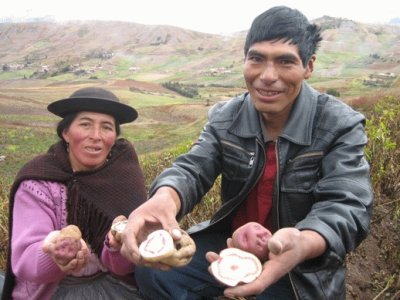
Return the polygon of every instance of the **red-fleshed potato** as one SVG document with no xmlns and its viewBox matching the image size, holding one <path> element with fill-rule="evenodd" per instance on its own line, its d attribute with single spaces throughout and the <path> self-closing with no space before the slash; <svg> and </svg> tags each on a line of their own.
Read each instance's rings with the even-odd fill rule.
<svg viewBox="0 0 400 300">
<path fill-rule="evenodd" d="M 251 253 L 255 255 L 263 262 L 267 260 L 269 252 L 268 245 L 268 240 L 272 237 L 272 233 L 268 229 L 264 227 L 260 224 L 256 222 L 249 222 L 236 229 L 232 235 L 232 246 Z"/>
<path fill-rule="evenodd" d="M 62 265 L 66 264 L 74 258 L 76 257 L 77 253 L 82 247 L 81 242 L 81 233 L 78 227 L 74 225 L 68 225 L 62 229 L 57 237 L 55 246 L 55 250 L 54 254 L 55 258 L 59 259 L 60 264 Z"/>
<path fill-rule="evenodd" d="M 191 260 L 196 248 L 194 241 L 192 239 L 185 231 L 181 230 L 182 235 L 180 240 L 175 241 L 169 233 L 168 231 L 161 229 L 150 233 L 146 240 L 141 243 L 139 247 L 139 251 L 144 260 L 151 262 L 159 262 L 174 267 L 180 267 L 188 264 Z M 124 220 L 113 224 L 111 228 L 111 233 L 118 239 L 120 239 L 128 220 Z"/>
<path fill-rule="evenodd" d="M 141 243 L 139 247 L 139 251 L 141 255 L 146 261 L 153 262 L 158 262 L 167 257 L 171 255 L 174 250 L 174 244 L 172 236 L 165 230 L 156 230 L 149 234 L 146 240 Z"/>
<path fill-rule="evenodd" d="M 220 252 L 219 259 L 211 263 L 211 271 L 215 278 L 225 285 L 231 286 L 235 286 L 241 283 L 248 283 L 253 281 L 261 274 L 262 270 L 262 266 L 260 260 L 254 255 L 248 252 L 241 250 L 237 248 L 226 248 Z"/>
<path fill-rule="evenodd" d="M 191 260 L 196 248 L 195 244 L 191 237 L 184 231 L 181 231 L 182 235 L 180 240 L 174 241 L 171 235 L 165 230 L 160 229 L 155 231 L 150 234 L 145 241 L 143 241 L 139 247 L 139 251 L 141 255 L 146 261 L 153 262 L 159 262 L 174 267 L 180 267 L 188 264 Z"/>
<path fill-rule="evenodd" d="M 262 268 L 261 262 L 267 261 L 269 252 L 268 242 L 272 235 L 271 232 L 260 224 L 255 222 L 248 222 L 237 229 L 233 232 L 232 237 L 228 243 L 229 248 L 225 249 L 219 253 L 220 258 L 211 264 L 211 271 L 215 278 L 221 282 L 229 286 L 235 286 L 241 283 L 248 283 L 256 279 L 261 274 Z"/>
<path fill-rule="evenodd" d="M 115 238 L 117 241 L 121 241 L 122 239 L 121 234 L 122 236 L 123 231 L 124 231 L 127 224 L 128 220 L 121 220 L 123 221 L 119 221 L 112 224 L 111 229 L 111 233 Z"/>
</svg>

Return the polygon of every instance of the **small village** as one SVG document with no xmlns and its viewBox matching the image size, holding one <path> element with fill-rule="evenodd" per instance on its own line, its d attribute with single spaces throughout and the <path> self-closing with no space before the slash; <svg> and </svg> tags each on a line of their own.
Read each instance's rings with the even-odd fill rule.
<svg viewBox="0 0 400 300">
<path fill-rule="evenodd" d="M 390 87 L 397 77 L 397 75 L 391 72 L 386 72 L 382 73 L 378 73 L 370 74 L 368 78 L 363 81 L 363 84 L 368 86 L 381 87 Z"/>
</svg>

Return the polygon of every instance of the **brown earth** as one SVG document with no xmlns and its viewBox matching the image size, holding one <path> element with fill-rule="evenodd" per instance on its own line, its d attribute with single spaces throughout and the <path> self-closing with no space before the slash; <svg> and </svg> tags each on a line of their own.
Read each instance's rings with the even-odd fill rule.
<svg viewBox="0 0 400 300">
<path fill-rule="evenodd" d="M 143 92 L 158 93 L 162 94 L 160 93 L 176 94 L 170 90 L 165 88 L 162 86 L 158 84 L 130 79 L 125 79 L 127 80 L 116 80 L 109 86 L 114 87 L 125 87 L 133 91 Z"/>
<path fill-rule="evenodd" d="M 370 234 L 354 252 L 348 255 L 347 262 L 348 275 L 347 276 L 347 299 L 363 300 L 378 299 L 396 300 L 400 299 L 400 259 L 399 255 L 400 243 L 400 237 L 398 233 L 400 229 L 400 223 L 397 219 L 395 222 L 392 217 L 390 204 L 374 207 Z"/>
</svg>

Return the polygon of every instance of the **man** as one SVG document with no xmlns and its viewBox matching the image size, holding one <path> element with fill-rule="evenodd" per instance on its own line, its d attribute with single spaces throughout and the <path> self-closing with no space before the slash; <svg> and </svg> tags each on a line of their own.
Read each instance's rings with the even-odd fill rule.
<svg viewBox="0 0 400 300">
<path fill-rule="evenodd" d="M 161 173 L 151 186 L 149 200 L 131 213 L 122 248 L 123 254 L 139 265 L 147 265 L 136 269 L 136 279 L 140 289 L 150 299 L 210 299 L 224 293 L 227 297 L 257 295 L 257 299 L 345 299 L 345 255 L 356 248 L 368 233 L 373 197 L 369 176 L 369 167 L 364 157 L 364 150 L 367 140 L 364 130 L 364 117 L 342 102 L 328 95 L 317 92 L 306 83 L 313 71 L 316 58 L 316 51 L 321 40 L 319 28 L 309 22 L 303 14 L 287 7 L 280 6 L 269 9 L 254 20 L 247 36 L 244 48 L 245 59 L 243 72 L 248 92 L 225 103 L 218 103 L 210 110 L 209 119 L 196 143 L 189 152 L 178 158 L 172 166 Z M 196 226 L 189 231 L 196 243 L 197 250 L 190 264 L 164 273 L 165 265 L 144 263 L 138 252 L 138 245 L 150 231 L 161 227 L 174 234 L 179 226 L 177 221 L 193 209 L 221 173 L 222 175 L 222 206 L 209 221 Z M 217 252 L 226 247 L 226 241 L 235 229 L 250 221 L 261 223 L 273 233 L 269 243 L 269 259 L 264 263 L 262 275 L 252 283 L 226 288 L 217 283 L 208 271 L 209 263 L 218 258 Z"/>
</svg>

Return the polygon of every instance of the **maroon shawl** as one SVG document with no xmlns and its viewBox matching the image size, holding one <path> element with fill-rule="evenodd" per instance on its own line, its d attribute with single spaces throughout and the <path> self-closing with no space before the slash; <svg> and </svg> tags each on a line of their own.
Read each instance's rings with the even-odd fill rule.
<svg viewBox="0 0 400 300">
<path fill-rule="evenodd" d="M 67 209 L 68 213 L 67 220 L 68 224 L 75 224 L 80 228 L 83 238 L 100 257 L 101 252 L 106 235 L 110 229 L 113 219 L 119 215 L 127 215 L 147 199 L 144 177 L 138 161 L 137 155 L 132 145 L 126 139 L 118 139 L 106 163 L 101 167 L 95 170 L 89 171 L 73 172 L 70 163 L 66 149 L 61 141 L 51 146 L 47 153 L 39 156 L 30 161 L 19 171 L 10 192 L 9 207 L 9 251 L 7 267 L 7 277 L 9 277 L 11 268 L 10 263 L 12 219 L 14 196 L 21 182 L 28 179 L 60 182 L 65 184 L 68 190 Z M 12 281 L 5 284 L 5 289 L 12 288 L 13 284 Z"/>
</svg>

